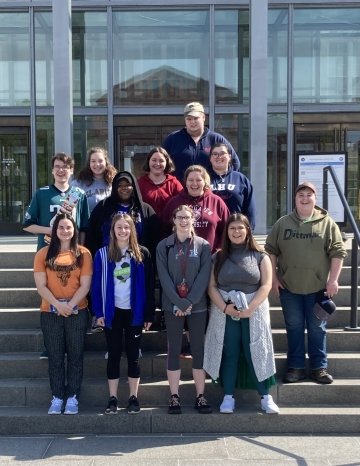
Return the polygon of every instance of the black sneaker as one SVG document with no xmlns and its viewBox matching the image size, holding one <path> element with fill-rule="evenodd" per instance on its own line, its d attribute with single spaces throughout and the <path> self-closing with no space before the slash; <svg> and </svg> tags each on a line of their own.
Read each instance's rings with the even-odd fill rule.
<svg viewBox="0 0 360 466">
<path fill-rule="evenodd" d="M 212 413 L 212 409 L 210 405 L 208 405 L 207 401 L 203 395 L 201 393 L 196 399 L 194 409 L 195 409 L 201 414 L 207 414 Z"/>
<path fill-rule="evenodd" d="M 39 359 L 43 360 L 47 360 L 48 358 L 48 353 L 46 349 L 45 351 L 44 351 L 40 354 Z"/>
<path fill-rule="evenodd" d="M 105 414 L 117 414 L 117 410 L 118 406 L 117 398 L 115 396 L 111 396 L 109 399 L 108 404 L 105 410 Z"/>
<path fill-rule="evenodd" d="M 104 328 L 98 325 L 97 324 L 97 320 L 96 316 L 93 316 L 92 318 L 91 333 L 98 333 L 103 332 Z"/>
<path fill-rule="evenodd" d="M 285 383 L 295 383 L 306 378 L 306 374 L 304 369 L 289 368 L 286 373 L 283 379 L 284 384 Z"/>
<path fill-rule="evenodd" d="M 180 358 L 183 359 L 191 359 L 192 357 L 190 345 L 190 344 L 188 341 L 183 347 L 181 351 Z"/>
<path fill-rule="evenodd" d="M 137 397 L 134 396 L 134 395 L 129 398 L 128 403 L 127 410 L 129 414 L 135 414 L 140 412 L 140 406 Z"/>
<path fill-rule="evenodd" d="M 331 384 L 333 381 L 333 377 L 328 373 L 326 368 L 321 368 L 319 369 L 311 370 L 310 373 L 310 378 L 316 382 L 320 384 Z"/>
<path fill-rule="evenodd" d="M 179 396 L 177 394 L 173 394 L 170 399 L 169 402 L 168 413 L 171 414 L 180 414 L 182 413 L 181 408 Z"/>
</svg>

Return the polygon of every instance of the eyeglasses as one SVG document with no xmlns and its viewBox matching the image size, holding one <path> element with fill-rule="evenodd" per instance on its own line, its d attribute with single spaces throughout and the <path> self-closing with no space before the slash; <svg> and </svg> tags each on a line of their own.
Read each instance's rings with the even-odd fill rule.
<svg viewBox="0 0 360 466">
<path fill-rule="evenodd" d="M 224 156 L 227 155 L 228 155 L 228 153 L 223 151 L 221 152 L 212 152 L 211 156 L 216 157 L 214 158 L 219 158 Z"/>
<path fill-rule="evenodd" d="M 175 220 L 176 219 L 180 221 L 187 221 L 187 222 L 191 220 L 192 218 L 193 217 L 185 216 L 175 216 Z"/>
<path fill-rule="evenodd" d="M 54 165 L 53 169 L 56 171 L 65 170 L 63 171 L 70 170 L 71 167 L 70 167 L 66 165 L 61 165 L 63 166 L 58 165 Z"/>
</svg>

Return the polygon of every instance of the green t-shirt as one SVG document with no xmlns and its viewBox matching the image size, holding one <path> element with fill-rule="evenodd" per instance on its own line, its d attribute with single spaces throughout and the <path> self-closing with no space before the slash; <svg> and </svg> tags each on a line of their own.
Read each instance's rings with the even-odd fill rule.
<svg viewBox="0 0 360 466">
<path fill-rule="evenodd" d="M 67 195 L 72 190 L 79 190 L 79 188 L 71 187 L 65 192 L 59 190 L 53 185 L 43 187 L 36 191 L 27 210 L 26 209 L 23 225 L 25 227 L 32 225 L 49 226 L 59 210 Z M 89 210 L 87 199 L 85 193 L 81 190 L 79 200 L 74 210 L 74 220 L 79 231 L 84 231 L 88 228 Z M 45 234 L 39 234 L 37 248 L 38 250 L 46 245 L 44 238 Z"/>
</svg>

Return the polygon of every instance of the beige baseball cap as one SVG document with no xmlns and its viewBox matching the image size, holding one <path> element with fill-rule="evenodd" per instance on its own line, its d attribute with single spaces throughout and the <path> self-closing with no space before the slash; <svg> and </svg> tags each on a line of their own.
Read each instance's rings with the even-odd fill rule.
<svg viewBox="0 0 360 466">
<path fill-rule="evenodd" d="M 300 184 L 296 187 L 295 194 L 297 194 L 299 190 L 305 189 L 307 188 L 311 190 L 316 194 L 317 194 L 317 191 L 315 185 L 313 183 L 305 181 L 306 182 L 304 182 Z"/>
<path fill-rule="evenodd" d="M 201 113 L 205 114 L 204 108 L 202 104 L 198 102 L 191 102 L 186 105 L 184 109 L 184 116 L 198 116 L 199 113 Z"/>
</svg>

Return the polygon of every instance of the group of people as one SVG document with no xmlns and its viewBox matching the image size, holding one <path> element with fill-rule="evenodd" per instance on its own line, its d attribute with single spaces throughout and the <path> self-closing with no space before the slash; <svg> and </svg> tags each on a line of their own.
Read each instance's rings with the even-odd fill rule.
<svg viewBox="0 0 360 466">
<path fill-rule="evenodd" d="M 138 393 L 140 378 L 139 360 L 142 330 L 150 330 L 155 308 L 154 288 L 156 272 L 161 285 L 161 306 L 165 317 L 167 336 L 167 375 L 170 391 L 169 414 L 180 414 L 180 357 L 184 326 L 188 329 L 192 356 L 192 371 L 196 392 L 194 408 L 202 415 L 213 411 L 204 395 L 206 373 L 222 385 L 225 394 L 219 412 L 232 413 L 235 408 L 235 387 L 256 389 L 261 397 L 260 406 L 267 413 L 278 413 L 279 409 L 269 392 L 275 381 L 275 364 L 270 322 L 268 295 L 271 289 L 279 293 L 284 312 L 288 341 L 288 366 L 284 382 L 296 382 L 306 377 L 304 333 L 305 323 L 308 330 L 308 352 L 312 379 L 319 383 L 332 383 L 332 377 L 327 371 L 326 346 L 326 322 L 315 317 L 312 311 L 319 291 L 325 289 L 330 297 L 337 293 L 337 282 L 346 253 L 338 227 L 325 211 L 315 206 L 316 188 L 310 183 L 302 183 L 296 190 L 294 212 L 275 223 L 263 250 L 254 238 L 255 207 L 252 183 L 239 171 L 240 163 L 235 151 L 224 137 L 205 128 L 205 111 L 200 103 L 192 102 L 184 108 L 185 128 L 169 135 L 162 147 L 155 147 L 149 152 L 144 167 L 145 174 L 137 180 L 129 171 L 117 171 L 111 164 L 105 150 L 98 147 L 90 149 L 85 168 L 71 181 L 75 164 L 68 154 L 58 153 L 52 159 L 53 184 L 37 190 L 25 215 L 24 230 L 38 235 L 38 249 L 34 262 L 34 278 L 41 299 L 41 326 L 48 355 L 50 385 L 53 396 L 48 414 L 77 414 L 81 386 L 85 338 L 89 309 L 93 317 L 93 327 L 104 331 L 108 348 L 107 374 L 109 393 L 105 414 L 117 414 L 121 355 L 124 348 L 127 356 L 129 395 L 127 410 L 131 414 L 140 412 Z"/>
</svg>

